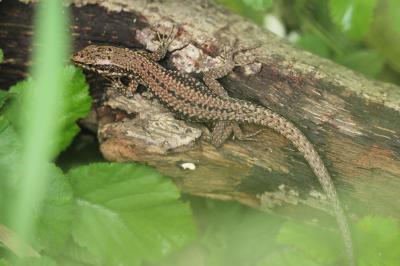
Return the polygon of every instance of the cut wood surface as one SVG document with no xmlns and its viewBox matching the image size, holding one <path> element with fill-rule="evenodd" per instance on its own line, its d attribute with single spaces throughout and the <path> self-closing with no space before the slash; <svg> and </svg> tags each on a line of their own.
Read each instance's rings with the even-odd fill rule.
<svg viewBox="0 0 400 266">
<path fill-rule="evenodd" d="M 252 101 L 276 111 L 296 124 L 316 147 L 330 172 L 346 210 L 353 219 L 368 213 L 400 217 L 400 87 L 368 79 L 343 67 L 299 49 L 248 21 L 206 1 L 159 1 L 103 0 L 79 1 L 71 1 L 72 13 L 71 28 L 75 52 L 89 44 L 105 44 L 153 50 L 158 46 L 156 31 L 167 34 L 173 24 L 178 33 L 166 58 L 162 63 L 166 67 L 185 72 L 202 72 L 223 62 L 218 55 L 224 45 L 233 43 L 236 38 L 243 47 L 259 46 L 238 56 L 253 56 L 257 63 L 238 68 L 221 82 L 231 97 Z M 301 204 L 311 211 L 322 209 L 329 212 L 330 208 L 313 173 L 303 158 L 286 139 L 270 130 L 265 130 L 252 141 L 230 140 L 220 148 L 214 147 L 207 142 L 207 125 L 185 122 L 176 118 L 161 106 L 138 95 L 130 99 L 109 90 L 108 94 L 98 76 L 90 77 L 93 96 L 97 99 L 91 118 L 86 120 L 86 124 L 96 123 L 102 152 L 106 160 L 127 162 L 136 161 L 151 165 L 172 178 L 184 193 L 218 199 L 236 200 L 254 207 L 270 208 L 279 213 L 296 216 Z M 0 48 L 4 50 L 5 61 L 0 67 L 0 87 L 5 88 L 26 76 L 30 39 L 33 33 L 32 18 L 33 5 L 12 0 L 0 1 Z M 243 125 L 245 132 L 253 132 L 261 128 Z"/>
</svg>

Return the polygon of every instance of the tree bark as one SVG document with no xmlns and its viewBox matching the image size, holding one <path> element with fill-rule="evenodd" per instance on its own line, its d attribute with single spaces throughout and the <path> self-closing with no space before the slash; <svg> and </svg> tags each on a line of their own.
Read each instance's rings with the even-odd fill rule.
<svg viewBox="0 0 400 266">
<path fill-rule="evenodd" d="M 400 99 L 400 87 L 368 79 L 330 61 L 301 50 L 246 20 L 204 0 L 188 1 L 75 0 L 70 2 L 72 11 L 71 30 L 76 51 L 90 44 L 107 44 L 152 50 L 158 46 L 155 31 L 166 34 L 173 24 L 178 33 L 171 47 L 171 52 L 162 63 L 166 67 L 185 72 L 200 72 L 222 62 L 218 53 L 224 45 L 233 43 L 236 38 L 243 47 L 260 46 L 239 56 L 254 57 L 257 63 L 238 68 L 221 82 L 230 96 L 255 102 L 276 111 L 296 124 L 315 146 L 333 177 L 338 193 L 351 217 L 372 213 L 400 217 L 400 125 L 399 121 Z M 291 216 L 298 216 L 298 205 L 306 206 L 312 211 L 321 209 L 329 212 L 329 207 L 317 181 L 307 163 L 288 141 L 271 130 L 266 130 L 257 136 L 255 141 L 229 141 L 219 149 L 214 147 L 207 142 L 207 126 L 179 120 L 155 102 L 151 102 L 138 95 L 131 99 L 114 93 L 108 93 L 108 99 L 104 101 L 104 85 L 97 77 L 91 80 L 93 96 L 97 99 L 92 118 L 85 122 L 97 124 L 102 153 L 108 161 L 136 161 L 152 165 L 162 173 L 171 177 L 184 193 L 218 199 L 236 200 L 257 208 L 273 208 L 276 212 Z M 30 38 L 32 34 L 32 5 L 10 0 L 0 2 L 0 46 L 5 52 L 5 62 L 0 67 L 0 87 L 4 88 L 26 76 Z M 254 126 L 248 126 L 243 130 L 251 132 L 261 129 Z"/>
</svg>

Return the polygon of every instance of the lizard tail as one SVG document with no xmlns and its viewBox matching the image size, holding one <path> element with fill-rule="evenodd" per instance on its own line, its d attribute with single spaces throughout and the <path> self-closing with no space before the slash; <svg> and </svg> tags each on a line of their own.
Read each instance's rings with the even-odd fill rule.
<svg viewBox="0 0 400 266">
<path fill-rule="evenodd" d="M 255 115 L 249 117 L 257 117 L 252 121 L 248 121 L 250 122 L 270 128 L 282 135 L 293 143 L 293 144 L 302 154 L 310 166 L 317 178 L 324 192 L 327 196 L 333 207 L 337 222 L 344 242 L 348 260 L 350 265 L 354 266 L 355 264 L 351 234 L 346 216 L 341 205 L 331 178 L 322 160 L 312 144 L 300 130 L 292 123 L 278 114 L 271 111 L 271 110 L 264 108 L 257 108 L 256 112 L 252 113 Z"/>
</svg>

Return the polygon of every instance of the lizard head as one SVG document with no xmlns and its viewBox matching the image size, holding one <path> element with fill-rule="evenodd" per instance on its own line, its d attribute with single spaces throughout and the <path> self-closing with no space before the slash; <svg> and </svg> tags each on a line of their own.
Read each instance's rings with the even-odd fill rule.
<svg viewBox="0 0 400 266">
<path fill-rule="evenodd" d="M 119 67 L 119 53 L 118 51 L 123 48 L 116 48 L 118 47 L 108 46 L 90 45 L 75 53 L 72 57 L 72 62 L 76 65 L 84 69 L 93 71 L 105 74 L 112 74 L 113 70 L 114 69 Z"/>
<path fill-rule="evenodd" d="M 83 66 L 88 65 L 95 66 L 111 64 L 111 57 L 114 52 L 113 51 L 113 47 L 109 46 L 90 45 L 77 52 L 73 55 L 72 60 L 76 65 Z"/>
</svg>

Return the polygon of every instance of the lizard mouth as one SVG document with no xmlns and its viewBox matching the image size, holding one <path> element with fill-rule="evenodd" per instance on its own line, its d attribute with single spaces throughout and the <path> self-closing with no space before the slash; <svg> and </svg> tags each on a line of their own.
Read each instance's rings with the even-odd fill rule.
<svg viewBox="0 0 400 266">
<path fill-rule="evenodd" d="M 91 71 L 95 71 L 96 70 L 95 67 L 87 64 L 82 63 L 78 61 L 72 60 L 72 61 L 74 65 L 83 69 Z"/>
<path fill-rule="evenodd" d="M 75 61 L 73 58 L 72 60 L 73 64 L 78 67 L 82 68 L 84 70 L 96 73 L 101 74 L 105 76 L 112 77 L 119 77 L 124 76 L 124 74 L 112 71 L 109 66 L 93 64 L 81 63 L 83 62 Z"/>
</svg>

